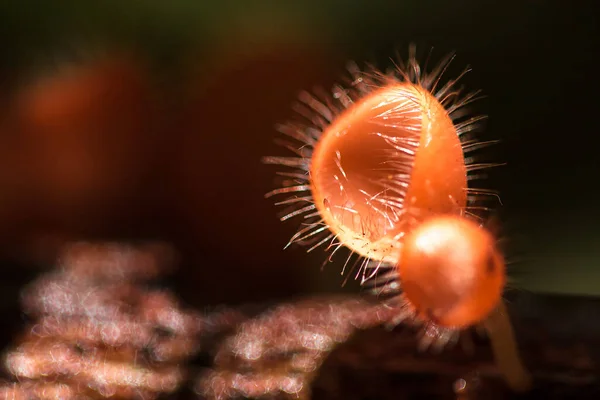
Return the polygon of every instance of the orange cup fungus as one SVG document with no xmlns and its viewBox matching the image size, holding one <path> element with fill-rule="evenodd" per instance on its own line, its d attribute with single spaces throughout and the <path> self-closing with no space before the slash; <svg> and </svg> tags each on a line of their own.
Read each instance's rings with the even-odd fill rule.
<svg viewBox="0 0 600 400">
<path fill-rule="evenodd" d="M 266 196 L 289 194 L 287 198 L 277 203 L 291 207 L 281 220 L 303 215 L 305 222 L 290 242 L 311 245 L 311 250 L 329 242 L 334 252 L 342 246 L 363 258 L 363 283 L 375 274 L 366 277 L 364 271 L 374 262 L 376 271 L 382 266 L 391 266 L 392 274 L 403 288 L 402 298 L 415 315 L 428 323 L 452 329 L 469 326 L 484 319 L 500 301 L 504 282 L 504 263 L 491 235 L 472 217 L 471 204 L 482 195 L 496 195 L 492 192 L 467 188 L 469 173 L 492 164 L 475 164 L 466 154 L 491 142 L 467 140 L 465 133 L 472 130 L 481 117 L 466 117 L 456 111 L 473 99 L 474 93 L 461 98 L 454 79 L 438 89 L 438 83 L 450 60 L 446 59 L 430 73 L 424 73 L 412 55 L 407 66 L 385 75 L 376 71 L 362 72 L 353 64 L 348 67 L 353 79 L 349 88 L 334 87 L 332 96 L 315 96 L 302 92 L 296 109 L 305 120 L 282 125 L 278 130 L 301 144 L 287 142 L 283 145 L 296 153 L 296 157 L 266 157 L 265 163 L 284 165 L 293 169 L 279 174 L 287 178 L 281 187 Z"/>
<path fill-rule="evenodd" d="M 154 138 L 156 107 L 154 91 L 149 74 L 135 57 L 124 54 L 113 53 L 94 57 L 78 63 L 65 63 L 30 81 L 17 92 L 12 109 L 16 128 L 21 139 L 14 151 L 20 155 L 21 175 L 29 177 L 32 187 L 57 214 L 59 209 L 71 211 L 75 208 L 84 205 L 89 209 L 100 204 L 105 209 L 121 203 L 122 199 L 131 197 L 143 178 Z"/>
<path fill-rule="evenodd" d="M 427 214 L 458 213 L 466 206 L 466 170 L 461 144 L 453 124 L 445 109 L 428 91 L 409 83 L 400 83 L 377 90 L 342 114 L 325 130 L 312 155 L 310 171 L 310 181 L 315 205 L 326 224 L 341 242 L 362 256 L 386 262 L 398 262 L 401 238 L 414 221 L 426 218 Z"/>
</svg>

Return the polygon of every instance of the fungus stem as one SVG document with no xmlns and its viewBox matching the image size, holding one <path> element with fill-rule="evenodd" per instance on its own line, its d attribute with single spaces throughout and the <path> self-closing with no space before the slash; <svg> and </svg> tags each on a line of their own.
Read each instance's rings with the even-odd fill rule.
<svg viewBox="0 0 600 400">
<path fill-rule="evenodd" d="M 509 387 L 516 392 L 525 392 L 531 389 L 532 383 L 532 379 L 530 373 L 525 367 L 520 357 L 514 333 L 505 304 L 502 300 L 499 305 L 483 323 L 483 325 L 490 339 L 493 353 L 498 367 L 505 379 Z"/>
</svg>

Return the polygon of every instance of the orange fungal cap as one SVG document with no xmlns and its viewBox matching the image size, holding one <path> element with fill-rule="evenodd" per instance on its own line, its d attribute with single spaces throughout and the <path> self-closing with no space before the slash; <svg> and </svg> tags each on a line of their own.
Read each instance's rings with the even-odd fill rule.
<svg viewBox="0 0 600 400">
<path fill-rule="evenodd" d="M 401 238 L 414 223 L 439 213 L 459 213 L 466 205 L 466 168 L 461 144 L 455 127 L 444 106 L 425 88 L 408 82 L 396 82 L 369 94 L 339 115 L 325 130 L 313 152 L 310 169 L 311 189 L 315 205 L 324 221 L 340 242 L 359 254 L 374 260 L 397 263 L 401 248 Z"/>
</svg>

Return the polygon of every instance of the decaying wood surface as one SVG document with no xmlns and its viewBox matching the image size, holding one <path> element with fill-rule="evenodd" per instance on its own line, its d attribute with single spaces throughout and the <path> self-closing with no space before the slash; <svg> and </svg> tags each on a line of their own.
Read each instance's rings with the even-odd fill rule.
<svg viewBox="0 0 600 400">
<path fill-rule="evenodd" d="M 455 347 L 446 349 L 440 354 L 424 353 L 417 351 L 417 336 L 414 328 L 400 327 L 393 330 L 375 326 L 368 329 L 357 329 L 330 352 L 323 352 L 318 356 L 310 350 L 277 353 L 275 342 L 263 358 L 247 359 L 240 348 L 232 349 L 230 342 L 249 344 L 247 328 L 243 324 L 238 327 L 238 333 L 228 337 L 219 347 L 210 372 L 200 376 L 201 388 L 209 390 L 207 398 L 229 398 L 233 395 L 276 393 L 278 398 L 347 399 L 401 399 L 405 398 L 500 399 L 517 397 L 507 389 L 495 364 L 488 341 L 477 332 L 464 333 L 461 340 Z M 572 332 L 572 338 L 564 335 L 568 328 L 554 326 L 561 316 L 551 310 L 541 318 L 527 316 L 529 310 L 542 308 L 539 304 L 558 302 L 576 309 L 587 309 L 592 313 L 600 313 L 599 302 L 589 299 L 549 299 L 532 296 L 513 303 L 511 309 L 523 358 L 535 378 L 535 389 L 518 398 L 597 398 L 600 393 L 598 362 L 599 336 L 589 332 Z M 268 346 L 273 336 L 258 334 L 261 330 L 255 325 L 265 323 L 264 333 L 279 325 L 278 319 L 290 321 L 296 318 L 303 320 L 296 326 L 311 326 L 288 336 L 288 341 L 302 334 L 330 328 L 330 324 L 314 324 L 316 320 L 305 310 L 308 300 L 281 307 L 248 321 L 253 339 Z M 331 297 L 318 299 L 313 311 L 318 314 L 325 307 L 335 314 L 335 307 L 341 307 L 340 316 L 350 310 L 351 299 Z M 302 373 L 302 366 L 307 363 L 322 363 L 313 371 Z M 353 307 L 368 309 L 367 303 L 355 298 Z M 276 310 L 286 310 L 279 317 Z M 294 394 L 286 396 L 286 389 Z M 261 347 L 255 342 L 253 348 Z M 289 377 L 297 378 L 290 382 Z"/>
<path fill-rule="evenodd" d="M 417 347 L 417 329 L 405 326 L 385 328 L 394 311 L 362 296 L 324 295 L 272 304 L 198 311 L 183 306 L 172 292 L 151 285 L 167 270 L 173 257 L 164 247 L 78 244 L 70 248 L 55 271 L 41 276 L 23 291 L 23 307 L 30 320 L 3 359 L 7 380 L 0 388 L 0 399 L 151 399 L 155 398 L 228 400 L 238 398 L 282 399 L 412 399 L 416 398 L 463 399 L 499 399 L 516 397 L 506 387 L 495 364 L 487 339 L 477 332 L 464 332 L 458 344 L 437 354 L 418 352 Z M 600 356 L 600 301 L 595 299 L 559 298 L 513 292 L 508 304 L 522 355 L 535 380 L 535 389 L 520 398 L 600 398 L 599 366 Z"/>
</svg>

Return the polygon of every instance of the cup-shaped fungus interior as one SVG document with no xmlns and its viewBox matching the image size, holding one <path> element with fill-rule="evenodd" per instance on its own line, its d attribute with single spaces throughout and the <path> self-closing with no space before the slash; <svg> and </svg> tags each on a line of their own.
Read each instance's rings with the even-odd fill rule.
<svg viewBox="0 0 600 400">
<path fill-rule="evenodd" d="M 397 262 L 402 237 L 415 220 L 421 220 L 432 213 L 459 211 L 466 204 L 466 171 L 461 145 L 453 124 L 444 107 L 427 91 L 419 86 L 408 83 L 397 83 L 372 92 L 343 112 L 324 132 L 313 153 L 310 172 L 312 194 L 316 205 L 324 221 L 340 242 L 362 256 L 385 262 Z"/>
<path fill-rule="evenodd" d="M 505 266 L 503 257 L 497 249 L 492 235 L 474 222 L 463 217 L 455 216 L 439 216 L 427 220 L 409 234 L 404 241 L 398 270 L 405 297 L 410 305 L 424 319 L 445 327 L 463 328 L 482 321 L 500 302 L 505 282 Z"/>
</svg>

